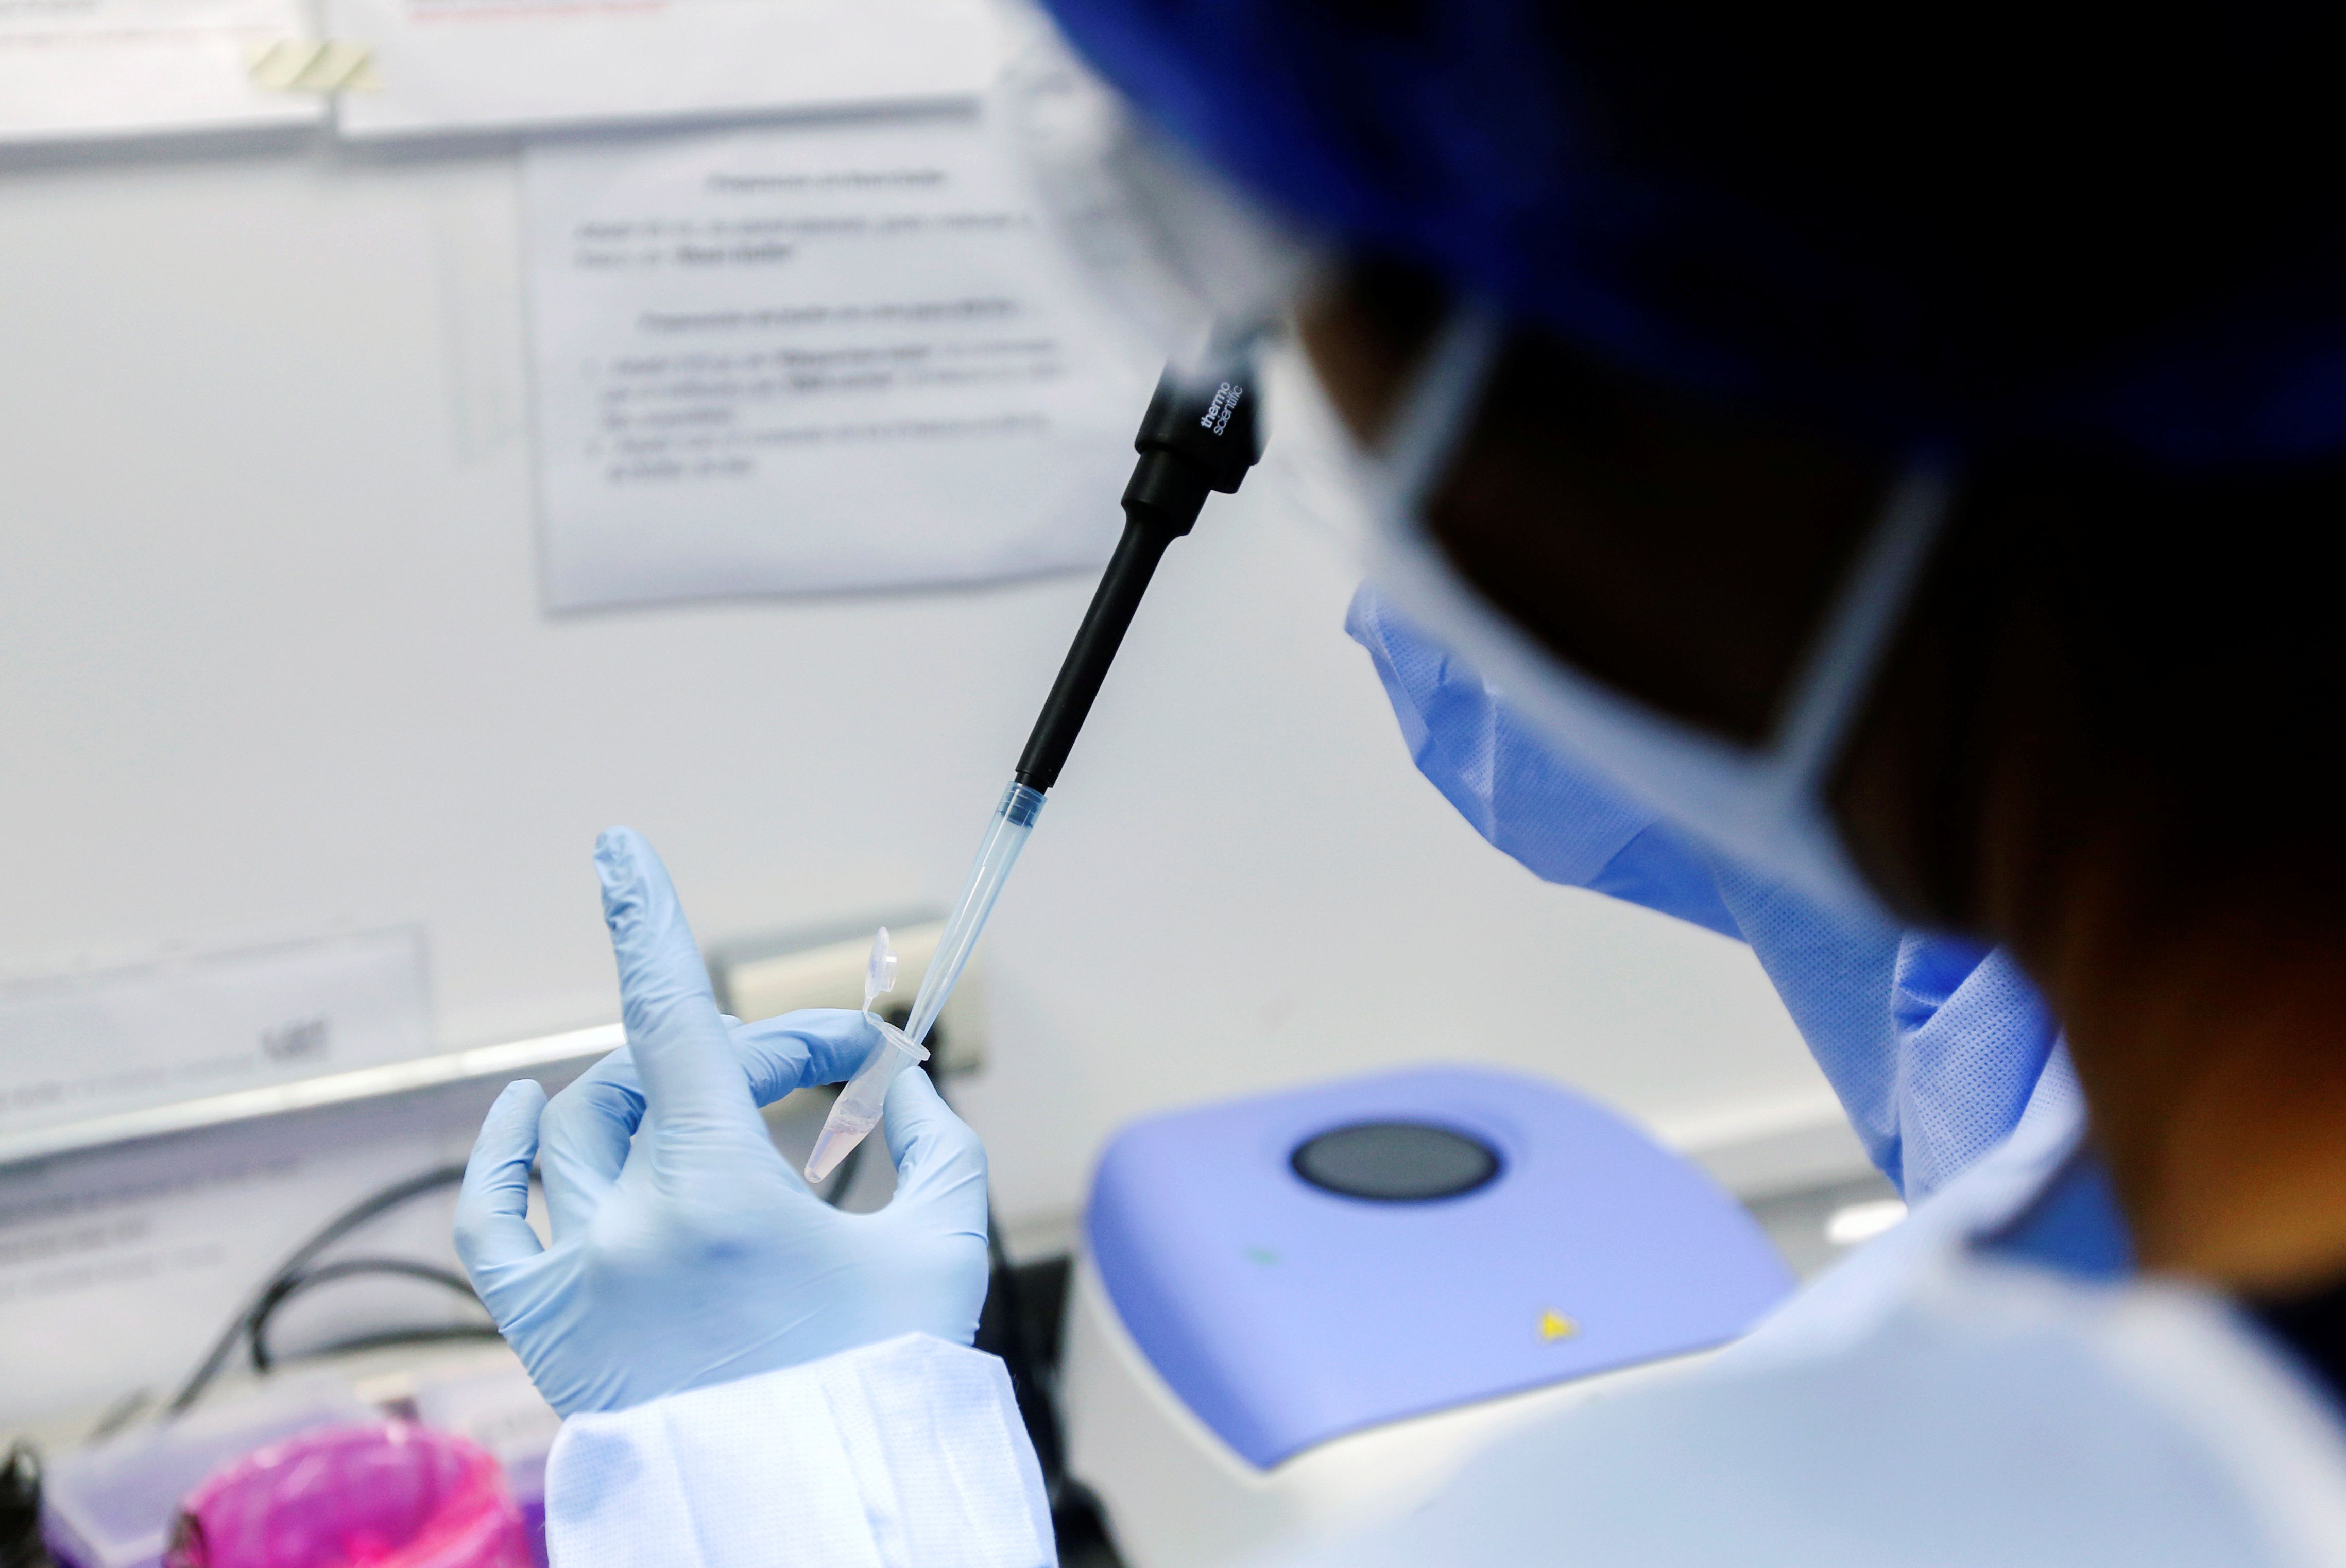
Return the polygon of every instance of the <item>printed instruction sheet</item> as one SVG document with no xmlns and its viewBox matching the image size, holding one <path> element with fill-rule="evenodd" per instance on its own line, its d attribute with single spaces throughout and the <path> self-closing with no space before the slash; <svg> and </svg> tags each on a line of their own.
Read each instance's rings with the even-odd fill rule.
<svg viewBox="0 0 2346 1568">
<path fill-rule="evenodd" d="M 1103 563 L 1122 527 L 1118 504 L 1155 370 L 1103 319 L 1032 209 L 1013 163 L 974 115 L 849 122 L 622 143 L 585 141 L 533 148 L 525 171 L 547 603 L 555 609 L 682 597 L 938 585 L 1013 577 Z"/>
<path fill-rule="evenodd" d="M 239 952 L 179 958 L 131 967 L 0 983 L 0 1135 L 422 1056 L 434 1046 L 422 932 L 405 927 Z"/>
<path fill-rule="evenodd" d="M 0 0 L 0 143 L 57 141 L 238 127 L 316 123 L 324 116 L 321 97 L 266 90 L 250 81 L 250 61 L 268 46 L 311 35 L 300 0 Z"/>
<path fill-rule="evenodd" d="M 996 18 L 986 0 L 322 0 L 328 36 L 371 46 L 377 90 L 342 95 L 338 107 L 342 135 L 366 137 L 455 130 L 576 125 L 896 103 L 977 94 L 994 79 L 1003 52 Z"/>
</svg>

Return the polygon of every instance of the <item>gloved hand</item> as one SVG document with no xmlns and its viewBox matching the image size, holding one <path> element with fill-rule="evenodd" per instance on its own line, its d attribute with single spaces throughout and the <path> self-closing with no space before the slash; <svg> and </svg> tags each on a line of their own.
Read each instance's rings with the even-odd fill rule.
<svg viewBox="0 0 2346 1568">
<path fill-rule="evenodd" d="M 923 1071 L 900 1072 L 887 1095 L 883 1129 L 898 1176 L 894 1199 L 876 1215 L 847 1215 L 817 1199 L 773 1145 L 757 1107 L 802 1085 L 843 1080 L 861 1062 L 873 1037 L 862 1013 L 819 1010 L 731 1029 L 714 1004 L 701 961 L 662 863 L 638 834 L 612 829 L 598 840 L 596 857 L 619 972 L 627 1043 L 548 1103 L 536 1082 L 510 1084 L 488 1113 L 469 1162 L 456 1212 L 455 1244 L 480 1298 L 546 1397 L 560 1414 L 623 1409 L 660 1395 L 737 1379 L 915 1330 L 964 1345 L 972 1340 L 987 1285 L 985 1159 L 976 1135 L 944 1105 Z M 553 1240 L 544 1246 L 525 1218 L 533 1156 L 540 1160 Z"/>
</svg>

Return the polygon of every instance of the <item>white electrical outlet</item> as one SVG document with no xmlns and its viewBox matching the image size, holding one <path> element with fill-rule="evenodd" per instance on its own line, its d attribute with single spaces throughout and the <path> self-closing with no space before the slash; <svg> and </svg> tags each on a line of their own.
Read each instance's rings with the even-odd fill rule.
<svg viewBox="0 0 2346 1568">
<path fill-rule="evenodd" d="M 728 1011 L 748 1022 L 807 1008 L 860 1008 L 872 940 L 868 928 L 861 935 L 807 944 L 729 944 L 712 953 L 709 962 L 713 984 Z M 937 1072 L 968 1074 L 983 1065 L 984 1049 L 983 961 L 972 958 L 937 1021 L 930 1042 Z M 892 944 L 900 960 L 898 986 L 874 1005 L 882 1015 L 909 1007 L 944 929 L 942 920 L 888 923 Z"/>
</svg>

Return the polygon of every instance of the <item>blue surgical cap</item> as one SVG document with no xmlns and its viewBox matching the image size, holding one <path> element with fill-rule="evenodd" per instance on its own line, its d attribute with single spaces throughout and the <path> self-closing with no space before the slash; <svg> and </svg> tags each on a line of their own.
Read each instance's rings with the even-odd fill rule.
<svg viewBox="0 0 2346 1568">
<path fill-rule="evenodd" d="M 1148 117 L 1256 197 L 1347 250 L 1413 263 L 1627 370 L 1737 402 L 1804 413 L 1882 444 L 2084 447 L 2154 468 L 2203 471 L 2306 463 L 2346 448 L 2346 185 L 2328 111 L 2334 53 L 2300 11 L 2239 5 L 2179 13 L 1843 6 L 1828 15 L 1623 0 L 1600 7 L 1519 0 L 1048 0 L 1068 36 Z"/>
</svg>

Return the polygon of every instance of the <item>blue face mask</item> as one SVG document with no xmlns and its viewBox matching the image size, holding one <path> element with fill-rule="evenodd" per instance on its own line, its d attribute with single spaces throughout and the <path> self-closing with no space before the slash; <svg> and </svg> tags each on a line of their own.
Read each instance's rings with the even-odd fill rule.
<svg viewBox="0 0 2346 1568">
<path fill-rule="evenodd" d="M 1471 307 L 1454 313 L 1429 352 L 1382 453 L 1354 454 L 1372 519 L 1371 578 L 1418 625 L 1472 663 L 1510 708 L 1635 801 L 1736 862 L 1831 906 L 1873 916 L 1881 904 L 1851 863 L 1823 799 L 1830 769 L 1895 631 L 1947 508 L 1951 486 L 1940 467 L 1918 462 L 1890 487 L 1879 518 L 1811 646 L 1774 733 L 1756 748 L 1741 746 L 1664 713 L 1562 661 L 1513 623 L 1457 571 L 1426 529 L 1423 510 L 1479 398 L 1503 336 L 1496 317 Z"/>
<path fill-rule="evenodd" d="M 2025 1114 L 2074 1115 L 2076 1089 L 2057 1046 L 2058 1025 L 2016 962 L 1965 939 L 1912 932 L 1828 908 L 1695 843 L 1680 830 L 1595 777 L 1578 757 L 1521 720 L 1469 665 L 1423 632 L 1369 585 L 1352 604 L 1346 629 L 1371 655 L 1419 769 L 1488 841 L 1543 879 L 1619 898 L 1749 943 L 1874 1160 L 1911 1200 L 1926 1196 L 2001 1143 Z"/>
</svg>

